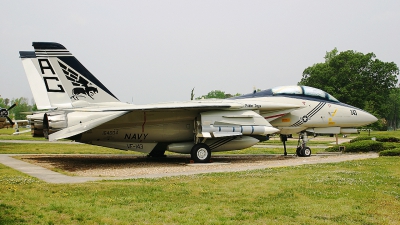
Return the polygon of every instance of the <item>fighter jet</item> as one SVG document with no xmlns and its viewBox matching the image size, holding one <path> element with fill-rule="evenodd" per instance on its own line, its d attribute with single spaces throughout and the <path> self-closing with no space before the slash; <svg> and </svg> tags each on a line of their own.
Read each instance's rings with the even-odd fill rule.
<svg viewBox="0 0 400 225">
<path fill-rule="evenodd" d="M 34 51 L 20 51 L 20 57 L 38 108 L 49 110 L 45 113 L 39 113 L 31 116 L 33 133 L 43 135 L 51 141 L 66 139 L 88 144 L 141 152 L 153 157 L 164 156 L 165 151 L 187 154 L 191 154 L 191 159 L 198 163 L 210 162 L 212 152 L 244 149 L 252 146 L 260 141 L 268 140 L 270 134 L 278 133 L 282 135 L 309 132 L 333 134 L 355 132 L 357 127 L 366 125 L 377 121 L 376 117 L 361 109 L 342 103 L 326 92 L 315 88 L 303 86 L 290 86 L 273 88 L 228 99 L 196 100 L 181 102 L 135 105 L 121 102 L 61 44 L 50 42 L 33 42 Z M 302 143 L 296 152 L 300 156 L 311 156 L 311 149 Z"/>
</svg>

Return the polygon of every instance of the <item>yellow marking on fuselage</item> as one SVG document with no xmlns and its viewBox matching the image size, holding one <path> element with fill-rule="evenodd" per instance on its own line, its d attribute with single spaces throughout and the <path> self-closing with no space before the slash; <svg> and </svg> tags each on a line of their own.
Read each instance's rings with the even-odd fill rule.
<svg viewBox="0 0 400 225">
<path fill-rule="evenodd" d="M 333 119 L 331 118 L 329 118 L 328 121 L 328 125 L 335 125 L 335 122 L 331 120 Z"/>
<path fill-rule="evenodd" d="M 335 121 L 334 123 L 332 116 L 333 118 L 337 112 L 337 109 L 334 109 L 336 110 L 332 113 L 330 113 L 331 116 L 328 120 L 328 125 L 335 125 Z"/>
<path fill-rule="evenodd" d="M 337 111 L 337 109 L 335 109 L 335 111 L 331 114 L 333 118 L 334 115 L 335 117 L 335 115 Z"/>
</svg>

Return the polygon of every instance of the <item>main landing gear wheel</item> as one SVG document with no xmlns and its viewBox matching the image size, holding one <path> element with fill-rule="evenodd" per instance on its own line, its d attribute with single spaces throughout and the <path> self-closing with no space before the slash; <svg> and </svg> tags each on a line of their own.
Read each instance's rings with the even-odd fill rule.
<svg viewBox="0 0 400 225">
<path fill-rule="evenodd" d="M 209 147 L 205 144 L 200 143 L 202 144 L 197 144 L 192 147 L 191 152 L 191 159 L 196 163 L 209 163 L 210 161 L 211 155 L 211 151 Z"/>
</svg>

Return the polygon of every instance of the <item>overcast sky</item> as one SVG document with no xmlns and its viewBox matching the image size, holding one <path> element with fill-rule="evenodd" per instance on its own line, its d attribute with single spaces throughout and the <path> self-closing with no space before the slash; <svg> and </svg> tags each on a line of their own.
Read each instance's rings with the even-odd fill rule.
<svg viewBox="0 0 400 225">
<path fill-rule="evenodd" d="M 323 62 L 325 53 L 336 47 L 339 51 L 352 50 L 364 53 L 374 52 L 379 60 L 400 64 L 400 1 L 348 1 L 317 1 L 252 1 L 248 0 L 238 1 L 188 1 L 87 1 L 12 1 L 0 0 L 0 69 L 1 73 L 0 94 L 3 98 L 32 97 L 30 89 L 18 53 L 21 49 L 32 51 L 32 41 L 48 41 L 61 43 L 116 96 L 122 101 L 143 104 L 159 102 L 189 100 L 192 88 L 195 87 L 195 96 L 205 95 L 212 90 L 221 90 L 232 94 L 239 93 L 243 94 L 252 92 L 253 88 L 264 89 L 284 85 L 293 85 L 300 81 L 304 69 L 318 62 Z"/>
</svg>

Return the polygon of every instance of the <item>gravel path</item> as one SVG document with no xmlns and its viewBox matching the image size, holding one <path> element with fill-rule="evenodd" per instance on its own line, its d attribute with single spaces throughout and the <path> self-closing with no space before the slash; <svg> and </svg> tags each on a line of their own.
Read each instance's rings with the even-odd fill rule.
<svg viewBox="0 0 400 225">
<path fill-rule="evenodd" d="M 76 178 L 89 178 L 86 180 L 109 179 L 150 178 L 217 172 L 229 172 L 278 167 L 294 166 L 298 165 L 324 163 L 330 163 L 371 158 L 375 158 L 379 155 L 375 153 L 367 153 L 363 154 L 319 154 L 306 158 L 292 156 L 266 155 L 213 155 L 213 163 L 205 164 L 190 164 L 188 156 L 175 155 L 160 159 L 148 158 L 143 156 L 121 155 L 21 155 L 13 156 L 32 164 L 52 170 L 59 169 L 64 171 Z"/>
</svg>

